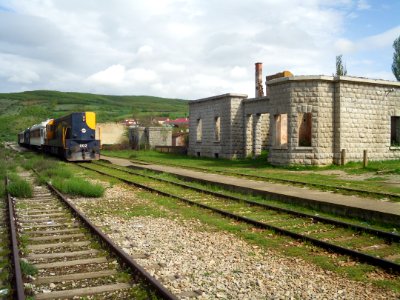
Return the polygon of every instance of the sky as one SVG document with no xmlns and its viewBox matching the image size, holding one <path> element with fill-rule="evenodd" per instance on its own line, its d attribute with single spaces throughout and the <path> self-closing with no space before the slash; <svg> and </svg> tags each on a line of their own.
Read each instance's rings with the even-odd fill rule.
<svg viewBox="0 0 400 300">
<path fill-rule="evenodd" d="M 147 95 L 172 98 L 197 99 L 227 93 L 244 93 L 254 98 L 254 64 L 262 61 L 264 77 L 287 69 L 295 75 L 332 75 L 335 71 L 335 56 L 342 55 L 349 75 L 376 79 L 395 80 L 391 70 L 393 58 L 393 41 L 400 36 L 400 0 L 162 0 L 0 0 L 0 92 L 16 92 L 40 89 L 118 95 Z"/>
</svg>

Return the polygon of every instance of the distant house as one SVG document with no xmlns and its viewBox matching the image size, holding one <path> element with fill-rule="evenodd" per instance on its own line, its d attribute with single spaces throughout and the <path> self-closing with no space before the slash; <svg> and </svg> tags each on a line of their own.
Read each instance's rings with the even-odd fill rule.
<svg viewBox="0 0 400 300">
<path fill-rule="evenodd" d="M 168 125 L 175 128 L 179 128 L 181 132 L 188 132 L 189 124 L 189 118 L 178 118 L 174 120 L 170 120 L 166 122 L 165 121 L 165 125 Z"/>
<path fill-rule="evenodd" d="M 165 123 L 170 121 L 171 120 L 167 117 L 155 117 L 152 119 L 152 123 L 155 124 L 160 125 L 164 125 Z"/>
<path fill-rule="evenodd" d="M 126 119 L 120 123 L 124 124 L 126 126 L 134 126 L 139 125 L 139 124 L 138 120 L 132 119 Z"/>
<path fill-rule="evenodd" d="M 107 123 L 97 123 L 96 126 L 96 139 L 100 140 L 102 145 L 108 145 L 121 144 L 124 140 L 125 135 L 126 127 L 124 123 L 117 123 L 109 122 Z"/>
<path fill-rule="evenodd" d="M 188 133 L 177 132 L 172 134 L 172 146 L 180 146 L 185 147 L 187 146 L 186 142 L 188 135 Z"/>
<path fill-rule="evenodd" d="M 129 129 L 129 140 L 131 145 L 133 149 L 137 150 L 146 149 L 153 149 L 157 146 L 171 146 L 172 142 L 172 129 L 165 127 L 133 127 Z"/>
<path fill-rule="evenodd" d="M 189 124 L 189 118 L 178 118 L 174 120 L 169 120 L 165 122 L 166 124 L 171 125 L 177 127 L 184 126 Z"/>
</svg>

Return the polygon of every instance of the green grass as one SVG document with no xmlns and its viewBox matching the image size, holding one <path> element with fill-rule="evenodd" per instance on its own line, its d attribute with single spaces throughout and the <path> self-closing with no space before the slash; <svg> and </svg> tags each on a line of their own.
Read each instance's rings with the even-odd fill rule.
<svg viewBox="0 0 400 300">
<path fill-rule="evenodd" d="M 38 274 L 38 269 L 33 265 L 24 260 L 21 260 L 20 262 L 21 270 L 22 274 L 26 276 L 36 276 L 34 275 Z"/>
<path fill-rule="evenodd" d="M 0 93 L 0 141 L 15 141 L 17 133 L 24 129 L 49 118 L 55 118 L 63 116 L 76 111 L 92 111 L 96 112 L 98 122 L 120 121 L 129 118 L 134 118 L 147 119 L 151 117 L 162 116 L 173 118 L 187 116 L 188 112 L 188 106 L 187 101 L 177 99 L 173 99 L 145 96 L 120 96 L 100 95 L 84 93 L 73 93 L 53 91 L 42 91 L 38 90 L 19 93 Z"/>
<path fill-rule="evenodd" d="M 9 180 L 10 180 L 8 185 L 7 190 L 10 194 L 12 196 L 19 198 L 31 198 L 32 196 L 33 191 L 31 185 L 25 180 L 21 178 L 16 174 L 9 174 Z"/>
<path fill-rule="evenodd" d="M 76 196 L 93 197 L 100 197 L 104 195 L 104 189 L 101 185 L 97 184 L 93 184 L 83 179 L 78 177 L 66 179 L 58 177 L 54 177 L 51 182 L 53 185 L 55 187 L 63 193 Z"/>
<path fill-rule="evenodd" d="M 348 188 L 362 190 L 372 193 L 374 192 L 389 193 L 400 196 L 400 187 L 392 184 L 386 184 L 384 176 L 400 174 L 400 160 L 370 162 L 367 168 L 363 168 L 361 163 L 349 163 L 344 166 L 338 166 L 334 165 L 323 167 L 309 167 L 299 166 L 279 167 L 273 166 L 267 163 L 267 155 L 266 153 L 255 159 L 238 159 L 234 160 L 206 158 L 202 157 L 190 157 L 183 155 L 166 153 L 162 153 L 154 151 L 141 151 L 123 150 L 121 151 L 102 151 L 103 155 L 115 156 L 135 160 L 139 160 L 144 162 L 188 168 L 206 172 L 222 172 L 228 175 L 241 176 L 258 176 L 260 180 L 279 182 L 290 180 L 296 182 L 302 186 L 303 184 L 322 190 L 331 190 L 336 191 L 337 188 Z M 338 175 L 320 173 L 329 170 L 339 170 L 353 176 L 355 178 L 344 178 Z M 366 180 L 355 176 L 364 173 L 370 173 L 372 180 Z M 357 192 L 340 190 L 341 193 L 350 194 L 357 194 Z M 363 196 L 380 197 L 373 195 L 364 192 Z M 395 197 L 391 200 L 398 201 Z"/>
</svg>

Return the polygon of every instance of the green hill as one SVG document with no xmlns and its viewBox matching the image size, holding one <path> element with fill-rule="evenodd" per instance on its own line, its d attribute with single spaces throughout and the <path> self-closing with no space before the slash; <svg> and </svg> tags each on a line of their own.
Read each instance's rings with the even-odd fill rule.
<svg viewBox="0 0 400 300">
<path fill-rule="evenodd" d="M 97 116 L 97 122 L 119 121 L 128 118 L 136 118 L 143 119 L 157 116 L 174 118 L 179 117 L 183 117 L 188 115 L 188 106 L 187 101 L 178 99 L 172 99 L 147 96 L 117 96 L 67 92 L 49 91 L 43 91 L 40 90 L 17 93 L 0 93 L 0 141 L 9 141 L 16 140 L 17 133 L 30 126 L 40 122 L 49 118 L 55 118 L 66 115 L 73 112 L 84 111 L 94 111 Z"/>
</svg>

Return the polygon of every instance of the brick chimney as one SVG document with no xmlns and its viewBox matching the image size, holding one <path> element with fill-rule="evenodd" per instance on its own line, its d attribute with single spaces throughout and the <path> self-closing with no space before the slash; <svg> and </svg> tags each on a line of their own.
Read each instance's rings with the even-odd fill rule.
<svg viewBox="0 0 400 300">
<path fill-rule="evenodd" d="M 258 62 L 256 63 L 255 64 L 255 96 L 256 98 L 261 97 L 265 96 L 264 95 L 262 80 L 262 63 Z"/>
</svg>

